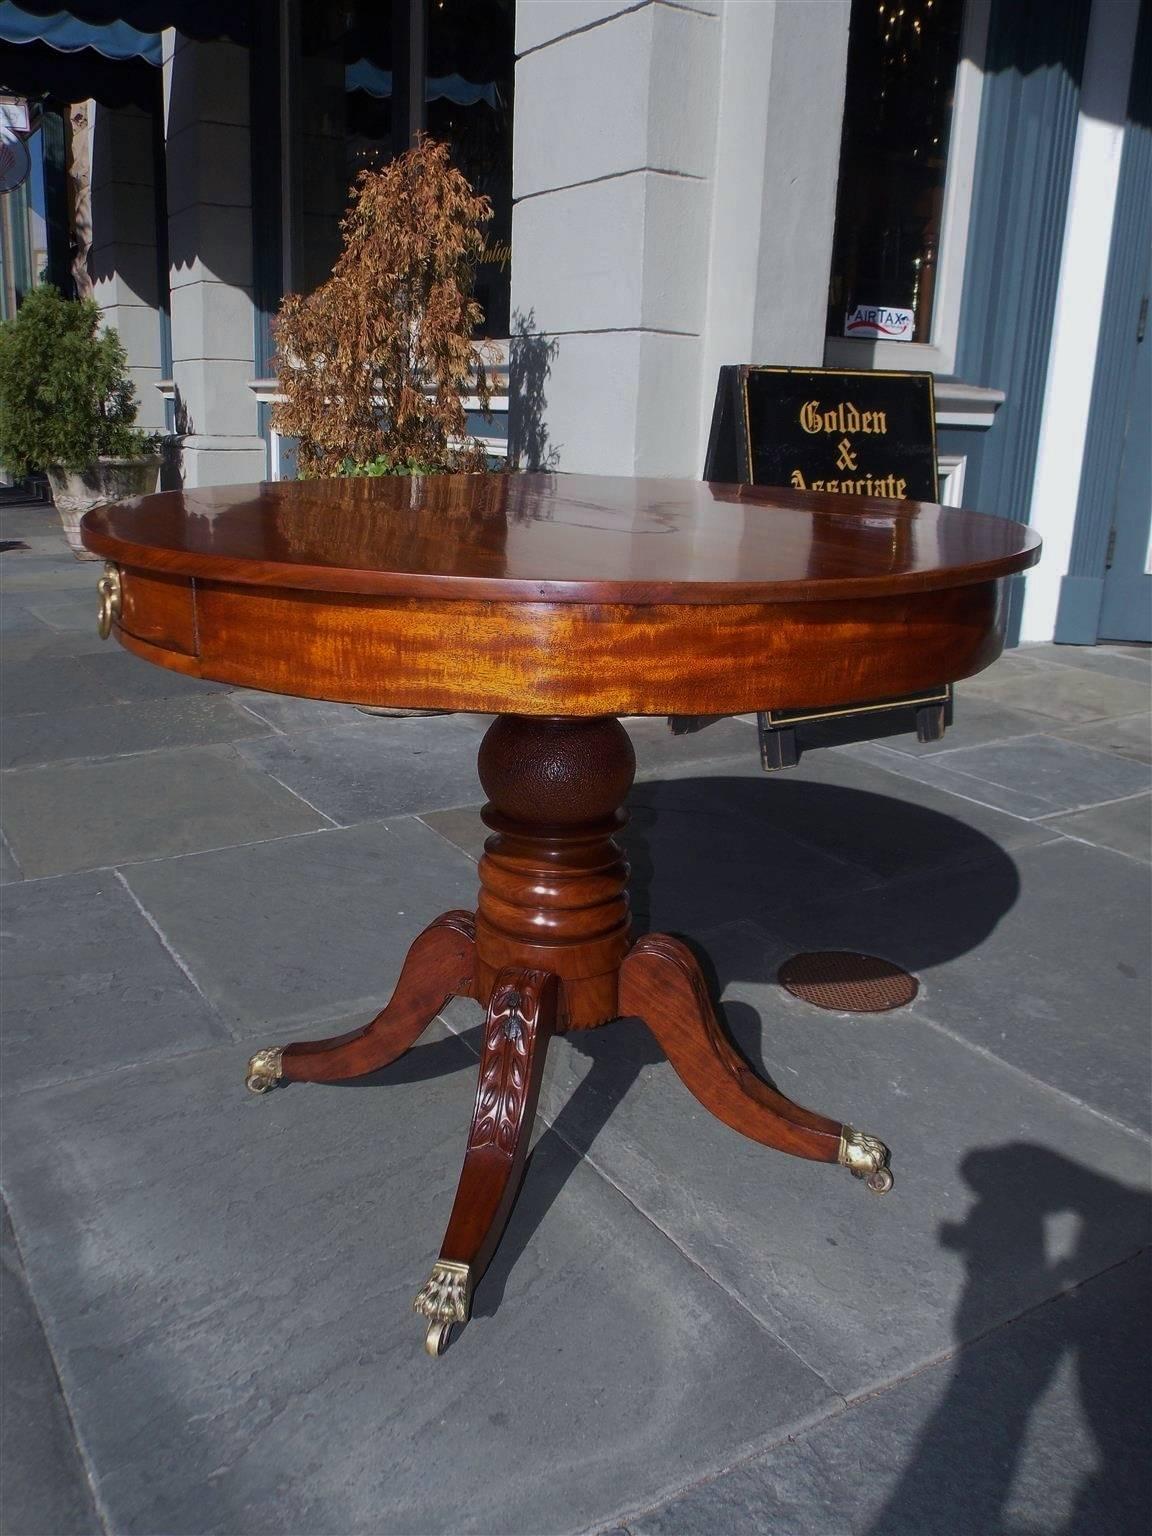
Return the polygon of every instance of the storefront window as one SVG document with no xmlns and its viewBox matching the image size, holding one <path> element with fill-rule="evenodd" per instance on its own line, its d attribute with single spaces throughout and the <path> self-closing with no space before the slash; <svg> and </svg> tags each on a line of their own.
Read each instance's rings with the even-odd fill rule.
<svg viewBox="0 0 1152 1536">
<path fill-rule="evenodd" d="M 409 147 L 420 128 L 451 146 L 456 163 L 477 190 L 491 198 L 494 212 L 488 231 L 488 260 L 477 272 L 476 295 L 486 314 L 482 332 L 491 338 L 508 335 L 511 209 L 511 130 L 514 14 L 512 0 L 413 0 L 391 5 L 375 0 L 308 0 L 297 12 L 300 44 L 290 85 L 292 138 L 295 144 L 290 208 L 284 213 L 292 253 L 290 285 L 307 293 L 326 278 L 340 249 L 339 220 L 347 204 L 349 186 L 359 170 L 382 164 Z M 423 79 L 423 102 L 410 103 L 411 84 Z"/>
<path fill-rule="evenodd" d="M 872 340 L 930 341 L 932 328 L 933 295 L 960 48 L 963 0 L 852 0 L 845 107 L 829 300 L 828 334 Z"/>
<path fill-rule="evenodd" d="M 494 338 L 508 336 L 512 200 L 512 98 L 514 51 L 514 0 L 431 0 L 428 13 L 426 84 L 426 124 L 431 137 L 451 144 L 455 162 L 477 191 L 490 199 L 494 213 L 487 229 L 487 260 L 476 272 L 476 296 L 485 313 L 484 334 Z"/>
</svg>

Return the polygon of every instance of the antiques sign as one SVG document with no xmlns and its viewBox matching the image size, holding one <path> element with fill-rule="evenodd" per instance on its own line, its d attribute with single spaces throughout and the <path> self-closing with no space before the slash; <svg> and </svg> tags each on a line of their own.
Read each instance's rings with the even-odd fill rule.
<svg viewBox="0 0 1152 1536">
<path fill-rule="evenodd" d="M 860 372 L 744 366 L 721 368 L 704 476 L 706 480 L 778 486 L 849 495 L 936 501 L 938 492 L 933 385 L 930 373 Z"/>
</svg>

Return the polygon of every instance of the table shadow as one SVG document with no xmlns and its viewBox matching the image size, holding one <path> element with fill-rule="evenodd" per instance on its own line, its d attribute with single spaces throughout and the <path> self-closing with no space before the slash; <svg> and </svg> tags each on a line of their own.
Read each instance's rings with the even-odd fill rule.
<svg viewBox="0 0 1152 1536">
<path fill-rule="evenodd" d="M 808 782 L 731 778 L 650 781 L 639 788 L 645 800 L 633 806 L 627 838 L 637 932 L 647 931 L 653 920 L 665 932 L 655 878 L 665 849 L 664 824 L 672 822 L 678 860 L 696 873 L 695 904 L 706 909 L 710 884 L 728 878 L 712 861 L 717 815 L 749 830 L 750 851 L 765 831 L 804 842 L 798 831 L 818 819 L 820 845 L 807 868 L 802 855 L 791 860 L 786 895 L 790 906 L 817 908 L 830 897 L 826 848 L 844 840 L 859 843 L 859 827 L 895 824 L 920 850 L 939 850 L 942 868 L 968 871 L 964 898 L 952 898 L 942 923 L 940 904 L 913 908 L 886 931 L 881 924 L 881 953 L 912 970 L 938 964 L 978 947 L 1016 900 L 1020 881 L 1014 862 L 993 840 L 957 819 L 883 795 Z M 508 1276 L 566 1184 L 645 1068 L 664 1060 L 663 1052 L 640 1020 L 621 1020 L 606 1028 L 572 1032 L 552 1045 L 552 1051 L 576 1050 L 590 1065 L 573 1096 L 537 1144 L 507 1233 L 475 1295 L 474 1315 L 488 1316 L 500 1306 Z M 729 981 L 773 981 L 780 957 L 742 948 L 718 964 L 688 933 L 678 933 L 697 954 L 715 999 Z M 763 1076 L 773 1082 L 773 1064 L 765 1058 L 761 1015 L 745 1002 L 725 1002 L 719 1014 L 741 1050 Z M 849 947 L 850 914 L 829 907 L 821 944 L 830 948 Z M 874 906 L 884 887 L 878 883 L 860 896 Z M 818 1101 L 818 1085 L 813 1085 L 809 1100 Z M 697 816 L 703 792 L 707 811 Z"/>
</svg>

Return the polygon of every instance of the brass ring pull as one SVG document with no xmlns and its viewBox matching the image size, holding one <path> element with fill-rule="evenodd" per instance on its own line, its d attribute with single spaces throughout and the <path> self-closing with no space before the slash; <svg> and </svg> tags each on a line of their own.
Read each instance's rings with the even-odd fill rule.
<svg viewBox="0 0 1152 1536">
<path fill-rule="evenodd" d="M 105 565 L 104 572 L 98 581 L 97 586 L 100 602 L 98 617 L 98 632 L 101 639 L 107 639 L 111 633 L 114 622 L 118 621 L 121 613 L 122 591 L 121 576 L 117 566 L 110 562 Z"/>
</svg>

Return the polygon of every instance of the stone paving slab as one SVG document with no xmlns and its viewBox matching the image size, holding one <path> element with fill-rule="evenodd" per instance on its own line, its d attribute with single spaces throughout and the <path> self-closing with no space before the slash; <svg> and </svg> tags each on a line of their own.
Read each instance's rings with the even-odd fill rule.
<svg viewBox="0 0 1152 1536">
<path fill-rule="evenodd" d="M 10 597 L 6 592 L 0 600 L 0 635 L 3 639 L 6 648 L 10 640 L 21 638 L 29 634 L 38 634 L 44 627 L 40 620 L 31 613 L 23 600 Z"/>
<path fill-rule="evenodd" d="M 101 638 L 97 629 L 98 604 L 94 584 L 92 590 L 77 591 L 72 589 L 27 595 L 24 601 L 28 612 L 52 629 L 90 639 L 92 652 L 107 653 L 110 642 Z"/>
<path fill-rule="evenodd" d="M 629 1536 L 711 1536 L 740 1532 L 778 1532 L 793 1536 L 944 1536 L 1076 1532 L 1131 1536 L 1145 1529 L 1152 1504 L 1152 1463 L 1146 1453 L 1152 1430 L 1147 1382 L 1152 1371 L 1147 1298 L 1152 1277 L 1147 1255 L 1129 1262 L 993 1333 L 960 1355 L 857 1404 L 653 1512 L 628 1519 Z M 970 1291 L 983 1283 L 973 1254 Z"/>
<path fill-rule="evenodd" d="M 106 642 L 101 641 L 95 631 L 54 628 L 28 613 L 29 627 L 21 629 L 18 633 L 5 630 L 2 639 L 3 659 L 9 666 L 37 659 L 68 658 L 86 654 L 97 654 L 105 648 Z M 1 608 L 6 599 L 0 599 Z"/>
<path fill-rule="evenodd" d="M 0 903 L 3 919 L 4 1029 L 0 1041 L 4 1093 L 194 1050 L 229 1037 L 227 1030 L 173 959 L 113 870 L 90 874 L 6 885 Z"/>
<path fill-rule="evenodd" d="M 44 713 L 16 715 L 5 720 L 0 737 L 0 768 L 25 767 L 87 758 L 98 759 L 175 747 L 215 744 L 270 735 L 273 728 L 233 703 L 229 695 L 203 695 L 194 693 L 133 704 L 115 703 Z"/>
<path fill-rule="evenodd" d="M 1070 666 L 1119 678 L 1136 679 L 1148 687 L 1152 682 L 1148 669 L 1152 659 L 1152 646 L 1074 646 L 1051 643 L 1030 645 L 1027 649 L 1028 655 L 1064 666 Z"/>
<path fill-rule="evenodd" d="M 627 717 L 622 721 L 631 739 L 636 755 L 638 780 L 663 777 L 667 769 L 679 765 L 693 765 L 739 755 L 759 771 L 759 749 L 753 717 L 720 718 L 699 731 L 673 737 L 664 717 Z"/>
<path fill-rule="evenodd" d="M 367 717 L 353 705 L 322 700 L 265 693 L 261 691 L 238 688 L 233 690 L 232 696 L 236 703 L 271 725 L 278 731 L 288 733 L 317 730 L 364 721 Z"/>
<path fill-rule="evenodd" d="M 0 1288 L 0 1350 L 4 1363 L 4 1380 L 0 1411 L 0 1529 L 4 1536 L 102 1536 L 102 1532 L 41 1324 L 29 1290 L 5 1205 L 0 1243 L 3 1284 Z"/>
<path fill-rule="evenodd" d="M 110 650 L 106 647 L 99 653 L 64 656 L 38 656 L 0 663 L 0 697 L 6 717 L 65 710 L 112 702 L 131 702 L 222 692 L 221 685 L 196 679 L 153 666 L 122 650 Z"/>
<path fill-rule="evenodd" d="M 482 794 L 476 772 L 476 754 L 488 722 L 481 717 L 444 715 L 420 718 L 361 717 L 356 723 L 246 743 L 239 749 L 246 760 L 284 784 L 340 825 L 473 802 Z"/>
<path fill-rule="evenodd" d="M 875 744 L 849 748 L 854 758 L 1027 820 L 1130 796 L 1152 787 L 1152 770 L 1145 764 L 1085 744 L 1042 735 L 959 749 L 928 758 L 916 758 Z"/>
<path fill-rule="evenodd" d="M 263 1533 L 556 1533 L 584 1529 L 625 1504 L 654 1503 L 766 1439 L 794 1432 L 836 1403 L 826 1386 L 554 1137 L 541 1140 L 506 1240 L 476 1298 L 477 1315 L 439 1363 L 425 1358 L 410 1301 L 436 1254 L 452 1197 L 474 1088 L 470 1070 L 425 1076 L 426 1057 L 454 1053 L 464 1069 L 474 1060 L 452 1039 L 415 1050 L 371 1088 L 292 1087 L 257 1100 L 242 1093 L 230 1049 L 133 1070 L 103 1081 L 21 1095 L 3 1124 L 14 1220 L 108 1528 L 127 1535 Z"/>
<path fill-rule="evenodd" d="M 388 1001 L 409 944 L 442 910 L 475 906 L 477 872 L 469 860 L 412 817 L 233 848 L 198 856 L 138 864 L 124 871 L 125 880 L 229 1026 L 244 1035 L 273 1032 L 265 1044 L 277 1045 L 280 1030 L 304 1019 L 329 1018 L 363 1008 L 370 1016 Z"/>
<path fill-rule="evenodd" d="M 1148 862 L 1152 857 L 1152 797 L 1146 794 L 1050 819 L 1050 823 L 1065 835 L 1097 846 L 1111 849 Z"/>
<path fill-rule="evenodd" d="M 0 885 L 11 883 L 22 879 L 23 875 L 6 841 L 0 833 Z"/>
<path fill-rule="evenodd" d="M 1152 714 L 1144 712 L 1108 721 L 1050 731 L 1054 735 L 1066 740 L 1079 742 L 1147 763 L 1152 762 Z"/>
<path fill-rule="evenodd" d="M 720 975 L 728 1026 L 750 1060 L 797 1102 L 879 1136 L 891 1146 L 896 1188 L 880 1199 L 840 1168 L 786 1157 L 737 1135 L 696 1104 L 639 1022 L 568 1036 L 550 1052 L 542 1102 L 555 1130 L 617 1186 L 690 1257 L 719 1281 L 841 1394 L 856 1395 L 945 1354 L 954 1344 L 954 1315 L 964 1290 L 965 1260 L 950 1235 L 956 1223 L 971 1222 L 983 1231 L 987 1283 L 959 1326 L 966 1340 L 1049 1297 L 1059 1286 L 1030 1248 L 1034 1229 L 1067 1198 L 1093 1216 L 1062 1284 L 1088 1277 L 1132 1254 L 1148 1238 L 1149 1143 L 931 1025 L 943 985 L 932 984 L 914 1008 L 872 1017 L 829 1014 L 788 997 L 770 978 L 794 946 L 759 925 L 743 922 L 693 935 Z M 474 1017 L 458 1003 L 447 1014 L 454 1027 Z"/>
<path fill-rule="evenodd" d="M 66 560 L 29 549 L 29 551 L 12 551 L 1 556 L 0 574 L 6 592 L 29 592 L 43 589 L 82 588 L 93 590 L 103 565 L 98 562 Z M 3 537 L 11 536 L 4 532 Z"/>
<path fill-rule="evenodd" d="M 937 1023 L 1064 1093 L 1130 1125 L 1147 1130 L 1152 1119 L 1148 1098 L 1149 888 L 1147 868 L 1129 857 L 1064 838 L 1044 846 L 1014 852 L 1019 884 L 1011 901 L 998 873 L 983 867 L 953 873 L 946 882 L 926 879 L 890 886 L 879 901 L 857 902 L 848 897 L 782 912 L 777 925 L 798 948 L 847 949 L 880 954 L 918 973 L 931 990 L 924 1005 Z"/>
<path fill-rule="evenodd" d="M 116 702 L 117 694 L 101 680 L 98 670 L 80 667 L 78 658 L 72 655 L 64 657 L 39 657 L 0 662 L 0 699 L 5 717 L 61 711 Z"/>
<path fill-rule="evenodd" d="M 46 876 L 298 834 L 330 825 L 329 821 L 271 778 L 250 768 L 230 745 L 209 747 L 197 746 L 96 762 L 63 763 L 5 772 L 3 787 L 4 831 L 26 877 Z"/>
<path fill-rule="evenodd" d="M 993 669 L 958 685 L 958 696 L 980 695 L 1006 706 L 1023 708 L 1069 723 L 1109 718 L 1148 708 L 1148 681 L 1145 673 L 1115 677 L 1098 669 L 1061 665 L 1024 654 L 1019 663 L 1030 662 L 1031 668 L 1005 668 L 1001 662 Z M 1017 652 L 1007 658 L 1015 662 Z"/>
<path fill-rule="evenodd" d="M 67 548 L 58 514 L 54 506 L 25 499 L 9 490 L 0 492 L 0 537 L 17 539 L 29 536 L 56 535 L 61 556 L 68 557 Z"/>
</svg>

